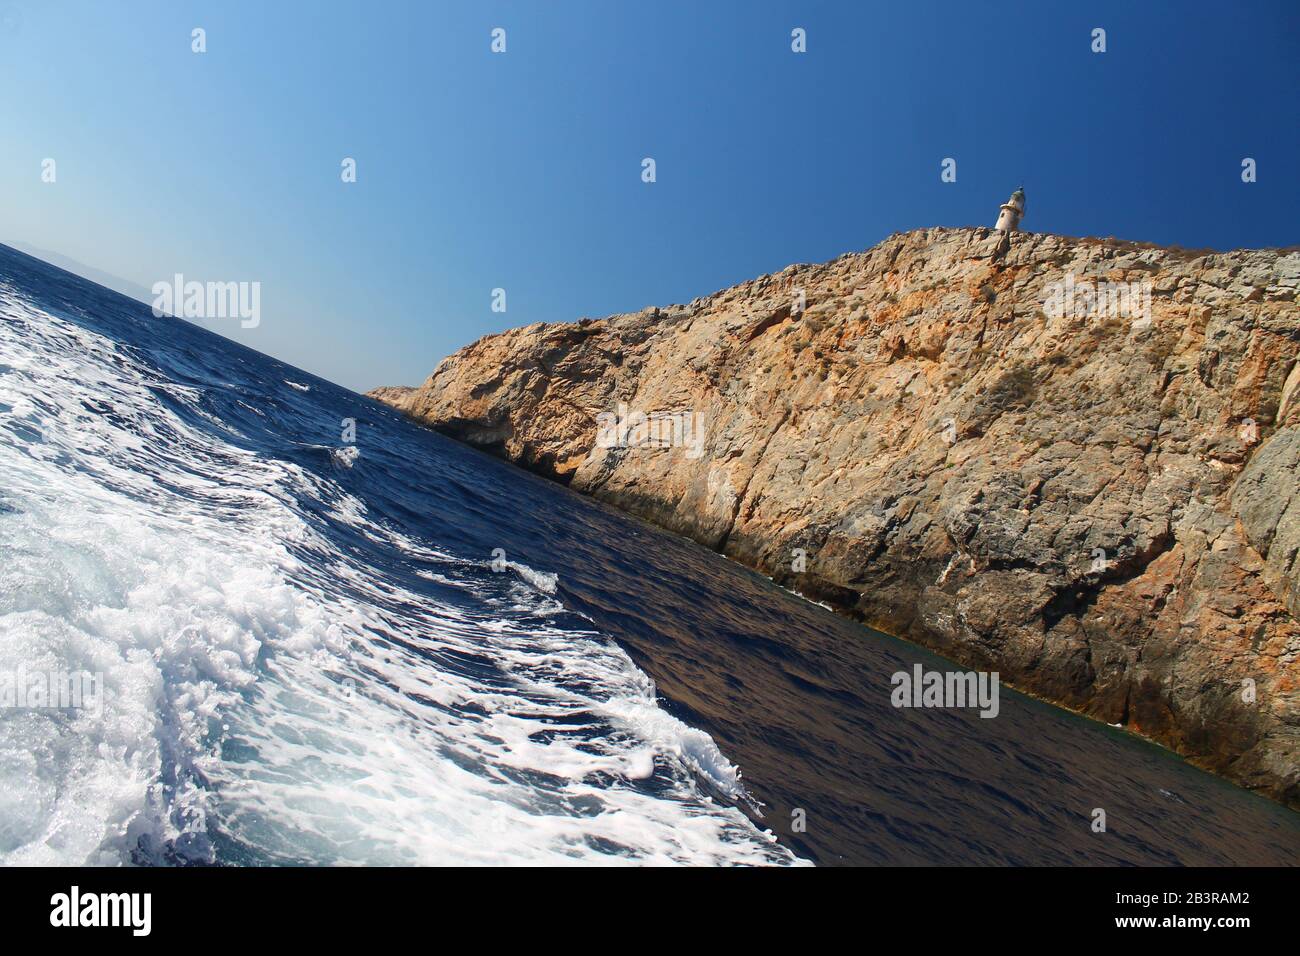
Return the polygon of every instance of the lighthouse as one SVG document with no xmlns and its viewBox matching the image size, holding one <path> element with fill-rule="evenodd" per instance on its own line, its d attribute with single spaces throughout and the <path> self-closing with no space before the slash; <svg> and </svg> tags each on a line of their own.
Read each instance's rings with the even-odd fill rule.
<svg viewBox="0 0 1300 956">
<path fill-rule="evenodd" d="M 999 216 L 994 229 L 1005 232 L 1016 231 L 1025 211 L 1025 195 L 1022 187 L 1018 187 L 1007 202 L 1001 205 Z"/>
</svg>

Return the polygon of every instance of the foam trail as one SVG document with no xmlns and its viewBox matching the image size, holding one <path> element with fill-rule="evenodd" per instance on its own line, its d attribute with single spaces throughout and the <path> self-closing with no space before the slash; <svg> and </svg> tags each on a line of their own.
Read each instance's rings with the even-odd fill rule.
<svg viewBox="0 0 1300 956">
<path fill-rule="evenodd" d="M 0 860 L 7 864 L 238 863 L 790 863 L 796 860 L 734 805 L 746 798 L 739 774 L 706 733 L 683 724 L 660 708 L 652 683 L 617 645 L 565 612 L 554 575 L 512 561 L 505 575 L 369 516 L 363 500 L 288 458 L 260 453 L 204 402 L 208 390 L 237 384 L 178 382 L 130 348 L 38 306 L 14 286 L 0 283 L 0 540 L 0 668 L 103 674 L 103 710 L 0 710 Z M 368 563 L 326 531 L 320 514 L 393 560 Z M 344 453 L 334 478 L 355 475 L 356 454 Z M 297 403 L 315 400 L 290 380 Z"/>
</svg>

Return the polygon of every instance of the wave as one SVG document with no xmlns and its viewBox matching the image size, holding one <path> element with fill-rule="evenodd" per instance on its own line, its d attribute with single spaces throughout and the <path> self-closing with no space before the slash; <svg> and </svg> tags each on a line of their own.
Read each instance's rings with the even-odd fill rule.
<svg viewBox="0 0 1300 956">
<path fill-rule="evenodd" d="M 563 607 L 556 575 L 511 561 L 506 575 L 370 515 L 363 497 L 344 488 L 356 455 L 330 449 L 345 473 L 315 472 L 287 455 L 270 454 L 212 410 L 207 393 L 224 385 L 179 383 L 133 348 L 38 306 L 13 285 L 0 285 L 0 465 L 7 479 L 0 516 L 0 668 L 102 674 L 103 708 L 0 712 L 0 860 L 6 864 L 798 863 L 736 805 L 747 798 L 738 770 L 706 735 L 661 708 L 653 684 L 618 645 Z"/>
<path fill-rule="evenodd" d="M 523 580 L 536 589 L 546 594 L 554 594 L 558 585 L 558 574 L 538 571 L 520 562 L 507 561 L 506 566 L 515 572 Z"/>
</svg>

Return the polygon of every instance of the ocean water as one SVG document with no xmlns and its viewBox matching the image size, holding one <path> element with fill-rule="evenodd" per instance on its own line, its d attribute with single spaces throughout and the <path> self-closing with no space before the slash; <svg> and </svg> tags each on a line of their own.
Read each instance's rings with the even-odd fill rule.
<svg viewBox="0 0 1300 956">
<path fill-rule="evenodd" d="M 414 425 L 376 403 L 16 252 L 0 246 L 0 673 L 92 673 L 103 679 L 97 707 L 0 707 L 0 860 L 7 864 L 657 864 L 1010 863 L 1051 864 L 1293 863 L 1300 854 L 1300 816 L 1189 767 L 1162 749 L 1004 690 L 996 720 L 968 711 L 892 708 L 890 674 L 945 663 L 915 648 L 844 621 L 724 559 Z M 1092 832 L 1093 808 L 1106 809 L 1107 832 Z"/>
</svg>

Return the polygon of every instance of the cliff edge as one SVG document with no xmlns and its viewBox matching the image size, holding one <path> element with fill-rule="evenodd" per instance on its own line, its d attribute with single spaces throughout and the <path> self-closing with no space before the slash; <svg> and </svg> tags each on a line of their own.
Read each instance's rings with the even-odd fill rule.
<svg viewBox="0 0 1300 956">
<path fill-rule="evenodd" d="M 1017 687 L 1161 742 L 1205 767 L 1300 809 L 1300 255 L 1278 250 L 1196 253 L 1135 243 L 1016 233 L 1009 245 L 991 230 L 932 228 L 896 235 L 865 252 L 784 270 L 682 305 L 574 323 L 536 324 L 485 338 L 445 359 L 421 387 L 371 392 L 419 421 L 705 544 L 881 630 L 915 641 L 972 667 L 995 670 Z"/>
</svg>

